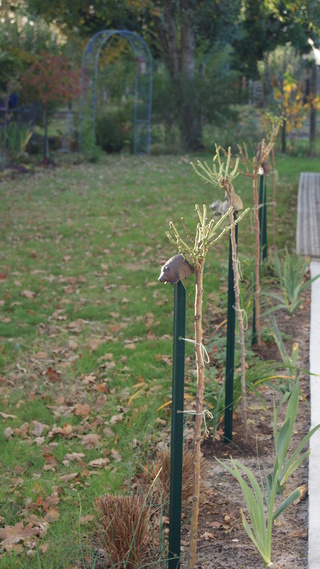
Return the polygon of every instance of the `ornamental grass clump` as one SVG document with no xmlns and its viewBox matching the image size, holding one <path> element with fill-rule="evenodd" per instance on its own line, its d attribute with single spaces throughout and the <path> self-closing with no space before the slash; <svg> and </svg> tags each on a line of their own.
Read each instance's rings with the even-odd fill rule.
<svg viewBox="0 0 320 569">
<path fill-rule="evenodd" d="M 159 487 L 161 498 L 164 503 L 168 500 L 170 493 L 170 477 L 171 457 L 171 453 L 169 449 L 165 449 L 160 452 L 157 460 L 154 465 L 152 472 L 157 476 L 157 485 L 155 488 Z M 182 488 L 181 499 L 183 508 L 187 507 L 190 503 L 193 492 L 194 464 L 194 454 L 192 450 L 184 449 L 183 456 L 182 483 Z M 201 456 L 200 469 L 201 481 L 205 480 L 209 470 L 209 465 L 205 459 Z"/>
<path fill-rule="evenodd" d="M 150 542 L 149 521 L 150 523 L 150 511 L 143 497 L 135 495 L 123 496 L 119 496 L 105 495 L 97 499 L 95 503 L 98 515 L 98 525 L 97 536 L 102 547 L 106 552 L 106 557 L 112 565 L 121 568 L 138 569 L 142 566 L 144 557 L 146 556 Z"/>
</svg>

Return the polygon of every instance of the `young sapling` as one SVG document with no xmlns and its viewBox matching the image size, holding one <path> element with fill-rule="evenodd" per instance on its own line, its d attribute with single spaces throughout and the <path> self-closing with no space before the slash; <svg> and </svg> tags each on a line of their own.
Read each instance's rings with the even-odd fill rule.
<svg viewBox="0 0 320 569">
<path fill-rule="evenodd" d="M 199 221 L 193 239 L 182 218 L 183 223 L 190 245 L 182 239 L 174 224 L 171 222 L 169 226 L 171 231 L 166 233 L 171 243 L 178 247 L 179 253 L 183 259 L 189 258 L 196 277 L 194 319 L 195 335 L 193 341 L 195 348 L 197 375 L 197 386 L 193 450 L 194 454 L 194 466 L 193 489 L 189 555 L 189 569 L 194 569 L 196 561 L 196 550 L 199 507 L 201 472 L 201 427 L 205 411 L 203 407 L 204 379 L 205 358 L 204 354 L 202 320 L 203 290 L 203 271 L 207 253 L 231 226 L 222 226 L 229 214 L 229 210 L 217 221 L 207 219 L 207 208 L 204 204 L 202 210 L 197 204 L 195 207 Z M 159 278 L 165 282 L 165 276 L 161 277 L 166 270 L 166 263 Z M 232 225 L 238 222 L 243 217 L 241 215 Z M 172 258 L 167 262 L 172 264 Z"/>
</svg>

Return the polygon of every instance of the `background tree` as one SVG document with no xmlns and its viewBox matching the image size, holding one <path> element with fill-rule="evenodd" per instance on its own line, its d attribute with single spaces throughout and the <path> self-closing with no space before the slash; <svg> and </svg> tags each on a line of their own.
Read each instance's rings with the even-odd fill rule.
<svg viewBox="0 0 320 569">
<path fill-rule="evenodd" d="M 99 0 L 89 7 L 87 2 L 76 0 L 69 2 L 58 0 L 53 8 L 52 3 L 40 0 L 29 0 L 30 7 L 49 21 L 53 19 L 64 31 L 68 27 L 79 34 L 89 36 L 99 30 L 109 28 L 134 30 L 145 38 L 155 59 L 162 57 L 175 92 L 175 107 L 183 145 L 186 149 L 195 149 L 200 146 L 202 126 L 200 104 L 198 93 L 197 70 L 201 62 L 197 57 L 197 50 L 201 55 L 212 52 L 215 31 L 220 30 L 218 46 L 225 45 L 223 29 L 229 30 L 225 37 L 231 38 L 235 27 L 238 1 L 230 0 L 225 4 L 219 0 L 186 0 L 182 1 L 172 0 L 143 1 L 123 0 L 119 2 L 113 1 Z M 210 26 L 205 25 L 206 19 L 212 21 Z"/>
<path fill-rule="evenodd" d="M 61 46 L 61 40 L 60 42 L 57 34 L 41 16 L 30 14 L 20 2 L 16 3 L 3 1 L 0 8 L 0 90 L 7 91 L 7 84 L 14 84 L 17 90 L 17 81 L 22 74 L 35 62 L 40 52 L 44 50 L 50 50 L 51 53 L 56 53 Z"/>
<path fill-rule="evenodd" d="M 214 119 L 209 107 L 216 109 L 219 104 L 218 92 L 210 96 L 210 106 L 206 102 L 210 72 L 203 72 L 206 61 L 225 49 L 226 45 L 230 45 L 229 66 L 223 69 L 223 78 L 229 78 L 230 69 L 237 70 L 248 78 L 258 78 L 257 62 L 263 58 L 263 53 L 272 51 L 279 45 L 285 45 L 288 41 L 302 53 L 310 52 L 309 38 L 314 39 L 317 47 L 320 35 L 320 3 L 316 0 L 266 0 L 262 2 L 258 0 L 159 0 L 98 0 L 91 4 L 84 0 L 58 0 L 53 3 L 48 0 L 28 0 L 29 11 L 45 19 L 48 23 L 53 24 L 73 42 L 86 39 L 102 29 L 125 29 L 139 33 L 146 41 L 151 51 L 154 61 L 163 60 L 174 94 L 172 99 L 183 145 L 188 150 L 198 149 L 201 144 L 203 121 Z M 225 113 L 227 105 L 216 112 L 216 117 Z M 15 4 L 24 5 L 23 0 L 15 0 Z M 236 90 L 233 95 L 233 102 L 237 101 Z M 81 46 L 78 42 L 76 51 L 80 51 Z M 214 93 L 212 82 L 210 93 Z"/>
<path fill-rule="evenodd" d="M 64 56 L 58 55 L 52 55 L 43 51 L 40 57 L 28 70 L 24 75 L 22 81 L 26 87 L 32 90 L 32 96 L 33 100 L 37 99 L 42 105 L 43 109 L 43 120 L 45 135 L 45 159 L 49 159 L 48 126 L 48 108 L 50 103 L 62 103 L 72 99 L 80 94 L 80 77 L 79 70 L 73 68 L 69 59 Z"/>
<path fill-rule="evenodd" d="M 258 0 L 243 0 L 241 10 L 239 23 L 241 36 L 236 38 L 232 45 L 235 49 L 236 64 L 247 77 L 253 79 L 258 78 L 257 62 L 262 59 L 264 53 L 272 51 L 279 45 L 286 45 L 289 41 L 296 50 L 302 53 L 310 53 L 310 46 L 307 40 L 312 39 L 319 45 L 320 15 L 320 4 L 315 0 L 298 1 L 284 0 L 266 0 L 262 3 Z"/>
<path fill-rule="evenodd" d="M 264 89 L 265 103 L 273 113 L 284 118 L 283 124 L 281 128 L 282 136 L 282 152 L 286 151 L 287 134 L 292 133 L 293 136 L 296 131 L 300 129 L 305 121 L 309 112 L 314 113 L 319 106 L 319 102 L 316 91 L 314 88 L 314 82 L 310 81 L 310 88 L 308 88 L 309 81 L 308 77 L 312 72 L 312 66 L 310 71 L 310 61 L 302 57 L 290 43 L 284 46 L 277 46 L 273 52 L 265 53 L 262 61 L 258 62 L 258 68 Z"/>
<path fill-rule="evenodd" d="M 176 2 L 172 0 L 159 0 L 154 6 L 152 13 L 152 19 L 155 31 L 160 43 L 165 64 L 176 92 L 176 108 L 178 112 L 181 137 L 184 147 L 189 150 L 194 150 L 201 147 L 203 111 L 211 105 L 206 104 L 206 98 L 201 95 L 210 77 L 210 73 L 203 73 L 205 68 L 203 64 L 206 57 L 214 53 L 214 36 L 212 32 L 217 30 L 220 22 L 220 34 L 216 46 L 225 45 L 226 37 L 231 37 L 236 19 L 236 3 L 231 1 L 227 2 L 229 10 L 219 1 L 210 2 L 190 0 L 183 2 Z M 228 30 L 224 40 L 222 30 Z M 210 21 L 210 25 L 205 24 Z"/>
</svg>

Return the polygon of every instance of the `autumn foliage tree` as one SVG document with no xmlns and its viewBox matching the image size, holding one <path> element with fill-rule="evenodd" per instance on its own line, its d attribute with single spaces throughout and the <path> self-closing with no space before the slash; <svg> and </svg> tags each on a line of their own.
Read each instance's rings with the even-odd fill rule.
<svg viewBox="0 0 320 569">
<path fill-rule="evenodd" d="M 55 103 L 65 103 L 80 94 L 80 71 L 74 67 L 71 61 L 66 57 L 62 55 L 51 55 L 50 53 L 42 52 L 39 58 L 27 71 L 22 78 L 22 83 L 31 90 L 33 99 L 41 103 L 43 110 L 43 120 L 45 136 L 45 160 L 49 159 L 48 126 L 48 109 L 50 104 Z"/>
<path fill-rule="evenodd" d="M 283 124 L 282 149 L 284 152 L 286 149 L 286 133 L 293 133 L 302 128 L 303 124 L 307 120 L 307 115 L 311 108 L 318 109 L 320 104 L 320 100 L 319 96 L 306 95 L 305 82 L 300 82 L 288 72 L 286 72 L 281 89 L 279 85 L 274 85 L 274 98 L 277 104 L 280 115 L 285 119 Z"/>
</svg>

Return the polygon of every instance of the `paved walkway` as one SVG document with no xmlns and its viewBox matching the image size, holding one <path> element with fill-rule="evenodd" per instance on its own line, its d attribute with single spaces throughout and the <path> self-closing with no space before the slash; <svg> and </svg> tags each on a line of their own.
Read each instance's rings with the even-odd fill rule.
<svg viewBox="0 0 320 569">
<path fill-rule="evenodd" d="M 312 436 L 310 441 L 309 474 L 309 521 L 308 540 L 309 548 L 308 557 L 309 561 L 308 565 L 309 569 L 320 569 L 320 429 Z M 320 423 L 320 315 L 320 277 L 311 286 L 311 311 L 310 334 L 310 372 L 317 375 L 310 375 L 310 389 L 311 423 L 310 428 L 312 428 Z M 312 260 L 310 265 L 311 277 L 320 274 L 320 259 L 318 260 Z"/>
<path fill-rule="evenodd" d="M 296 245 L 297 253 L 308 256 L 320 259 L 320 173 L 301 173 L 300 177 L 298 193 L 297 220 Z"/>
<path fill-rule="evenodd" d="M 301 173 L 300 177 L 298 195 L 297 218 L 296 249 L 299 254 L 312 257 L 310 265 L 311 278 L 320 274 L 320 173 Z M 308 558 L 308 569 L 320 569 L 320 428 L 310 440 L 309 475 L 309 489 Z M 310 372 L 316 375 L 310 375 L 310 386 L 311 428 L 320 423 L 320 277 L 311 286 L 310 346 L 309 350 L 310 364 Z"/>
</svg>

